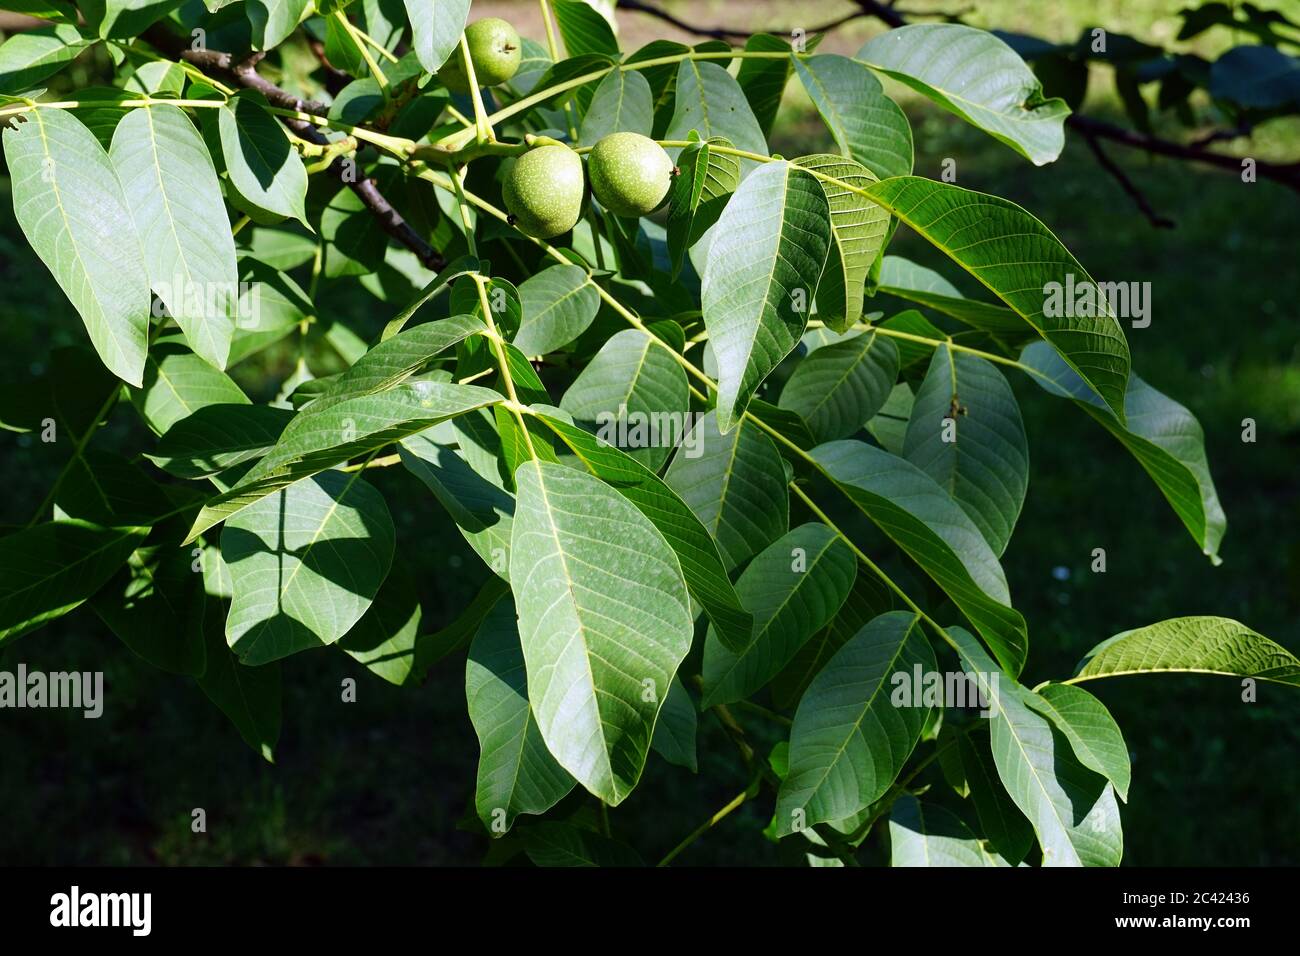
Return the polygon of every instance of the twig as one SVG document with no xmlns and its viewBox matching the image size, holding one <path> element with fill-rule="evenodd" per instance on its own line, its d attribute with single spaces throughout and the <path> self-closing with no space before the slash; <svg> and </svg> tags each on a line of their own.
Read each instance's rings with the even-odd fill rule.
<svg viewBox="0 0 1300 956">
<path fill-rule="evenodd" d="M 1099 163 L 1119 184 L 1130 197 L 1152 225 L 1158 228 L 1174 228 L 1176 223 L 1172 220 L 1162 216 L 1156 212 L 1147 198 L 1120 166 L 1107 155 L 1095 134 L 1084 133 L 1084 138 Z"/>
</svg>

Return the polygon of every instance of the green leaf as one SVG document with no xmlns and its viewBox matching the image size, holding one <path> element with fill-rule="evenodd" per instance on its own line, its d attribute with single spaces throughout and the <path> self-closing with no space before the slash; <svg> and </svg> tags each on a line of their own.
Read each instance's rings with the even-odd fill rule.
<svg viewBox="0 0 1300 956">
<path fill-rule="evenodd" d="M 340 11 L 338 16 L 331 15 L 326 18 L 324 50 L 327 61 L 354 76 L 363 74 L 368 68 L 358 40 L 349 32 L 345 25 L 346 13 Z"/>
<path fill-rule="evenodd" d="M 902 458 L 906 430 L 914 402 L 914 397 L 910 386 L 905 382 L 900 382 L 894 386 L 884 404 L 876 415 L 866 423 L 866 429 L 887 452 Z M 900 348 L 900 354 L 907 354 Z"/>
<path fill-rule="evenodd" d="M 1170 619 L 1118 634 L 1094 647 L 1083 660 L 1071 682 L 1134 674 L 1173 672 L 1202 673 L 1263 680 L 1300 687 L 1300 660 L 1285 648 L 1236 621 L 1222 617 L 1196 616 Z"/>
<path fill-rule="evenodd" d="M 889 818 L 890 865 L 897 867 L 993 867 L 1010 865 L 1004 860 L 989 853 L 960 818 L 940 806 L 930 805 L 924 806 L 913 796 L 906 794 L 897 799 L 891 807 Z"/>
<path fill-rule="evenodd" d="M 936 662 L 917 615 L 899 611 L 876 617 L 838 650 L 811 683 L 796 712 L 790 738 L 789 771 L 780 788 L 776 813 L 779 834 L 851 817 L 878 800 L 894 782 L 917 743 L 930 707 L 895 703 L 898 674 L 911 683 L 922 674 L 936 671 Z"/>
<path fill-rule="evenodd" d="M 556 265 L 536 273 L 523 282 L 518 289 L 523 308 L 523 317 L 518 331 L 512 340 L 515 347 L 528 356 L 547 354 L 570 343 L 585 331 L 595 318 L 600 306 L 599 294 L 586 271 L 577 265 Z"/>
<path fill-rule="evenodd" d="M 281 726 L 281 667 L 277 662 L 253 668 L 242 664 L 226 645 L 219 615 L 223 605 L 211 598 L 208 602 L 208 620 L 204 630 L 206 650 L 206 669 L 197 682 L 205 694 L 233 723 L 246 743 L 268 761 L 272 761 Z"/>
<path fill-rule="evenodd" d="M 412 45 L 422 67 L 426 73 L 436 73 L 456 49 L 466 24 L 471 4 L 470 0 L 403 0 L 412 30 Z"/>
<path fill-rule="evenodd" d="M 1209 91 L 1212 97 L 1231 101 L 1251 109 L 1268 110 L 1300 107 L 1300 59 L 1285 53 L 1273 46 L 1258 44 L 1235 47 L 1222 54 L 1210 68 Z"/>
<path fill-rule="evenodd" d="M 967 733 L 953 747 L 957 749 L 981 830 L 993 850 L 1012 864 L 1021 864 L 1034 844 L 1034 833 L 1031 825 L 1013 802 L 999 778 L 988 742 L 975 740 Z"/>
<path fill-rule="evenodd" d="M 1213 565 L 1222 563 L 1217 553 L 1227 524 L 1207 462 L 1203 429 L 1192 413 L 1132 373 L 1125 395 L 1125 422 L 1119 422 L 1098 395 L 1066 364 L 1058 353 L 1045 343 L 1033 343 L 1022 352 L 1020 361 L 1039 373 L 1032 378 L 1051 394 L 1070 398 L 1123 444 L 1141 464 Z"/>
<path fill-rule="evenodd" d="M 818 349 L 798 363 L 782 390 L 779 405 L 802 416 L 818 441 L 823 442 L 848 437 L 859 431 L 883 406 L 893 387 L 899 371 L 899 352 L 893 341 L 872 331 Z"/>
<path fill-rule="evenodd" d="M 615 868 L 644 866 L 644 862 L 631 847 L 594 832 L 564 823 L 545 821 L 528 828 L 525 837 L 526 852 L 535 865 L 542 867 L 605 867 Z"/>
<path fill-rule="evenodd" d="M 309 7 L 309 0 L 250 0 L 245 10 L 252 28 L 253 49 L 263 51 L 270 50 L 279 45 L 295 30 Z"/>
<path fill-rule="evenodd" d="M 422 610 L 413 570 L 408 562 L 396 560 L 367 611 L 338 643 L 339 647 L 378 676 L 396 686 L 418 685 L 425 679 L 425 663 L 421 658 L 419 644 Z"/>
<path fill-rule="evenodd" d="M 307 185 L 307 173 L 300 157 L 280 124 L 261 102 L 247 94 L 241 94 L 217 109 L 220 141 L 224 160 L 233 187 L 245 201 L 258 209 L 284 218 L 294 218 L 306 223 L 305 200 Z"/>
<path fill-rule="evenodd" d="M 753 618 L 744 608 L 729 579 L 718 548 L 701 522 L 669 486 L 636 460 L 574 426 L 543 412 L 538 415 L 589 471 L 627 499 L 653 523 L 676 554 L 691 595 L 704 609 L 728 646 L 740 649 L 749 641 Z"/>
<path fill-rule="evenodd" d="M 878 324 L 881 329 L 886 329 L 923 337 L 937 342 L 947 339 L 948 335 L 928 320 L 919 310 L 907 309 Z M 893 339 L 899 350 L 901 369 L 906 370 L 924 360 L 928 365 L 935 351 L 935 345 L 899 338 Z"/>
<path fill-rule="evenodd" d="M 314 414 L 345 400 L 383 391 L 395 387 L 425 367 L 433 358 L 472 335 L 487 331 L 482 319 L 473 315 L 455 315 L 447 318 L 417 326 L 380 342 L 337 378 L 311 406 Z"/>
<path fill-rule="evenodd" d="M 509 585 L 500 577 L 493 575 L 486 578 L 471 601 L 450 624 L 433 633 L 421 635 L 417 643 L 417 668 L 426 672 L 435 664 L 452 654 L 467 649 L 485 618 L 502 596 L 509 593 Z"/>
<path fill-rule="evenodd" d="M 667 227 L 667 242 L 672 264 L 672 274 L 674 279 L 680 271 L 686 253 L 716 222 L 739 183 L 740 167 L 737 157 L 719 152 L 714 146 L 732 146 L 726 139 L 716 138 L 684 148 L 677 159 L 680 173 L 674 180 L 670 191 Z"/>
<path fill-rule="evenodd" d="M 268 406 L 244 403 L 206 405 L 172 425 L 160 438 L 154 452 L 145 456 L 171 474 L 188 479 L 210 477 L 263 455 L 274 446 L 294 415 L 290 410 Z"/>
<path fill-rule="evenodd" d="M 212 405 L 249 405 L 249 399 L 231 378 L 177 342 L 155 344 L 146 361 L 142 389 L 131 391 L 131 400 L 148 426 L 159 435 L 165 433 L 177 423 L 203 408 Z"/>
<path fill-rule="evenodd" d="M 75 608 L 94 594 L 127 560 L 144 539 L 149 529 L 143 526 L 105 527 L 84 520 L 60 520 L 37 525 L 0 538 L 0 647 Z"/>
<path fill-rule="evenodd" d="M 882 86 L 866 66 L 846 57 L 832 54 L 824 54 L 806 58 L 794 57 L 794 65 L 801 82 L 835 140 L 839 152 L 867 168 L 876 179 L 910 175 L 913 167 L 913 141 L 910 125 L 901 108 L 885 94 Z"/>
<path fill-rule="evenodd" d="M 1064 122 L 1070 111 L 1064 100 L 1044 98 L 1041 84 L 1024 62 L 1006 43 L 986 31 L 954 23 L 909 25 L 883 33 L 864 44 L 855 58 L 903 83 L 1020 153 L 1038 166 L 1056 160 L 1064 145 Z"/>
<path fill-rule="evenodd" d="M 710 412 L 696 422 L 687 442 L 677 451 L 663 480 L 689 506 L 716 542 L 728 570 L 736 567 L 786 532 L 789 524 L 789 504 L 783 460 L 771 439 L 754 424 L 745 421 L 724 436 L 718 430 L 715 412 Z"/>
<path fill-rule="evenodd" d="M 144 251 L 144 263 L 153 287 L 197 354 L 219 368 L 225 367 L 234 330 L 239 294 L 234 242 L 224 216 L 213 217 L 212 211 L 222 209 L 222 196 L 215 168 L 201 136 L 181 110 L 168 105 L 133 109 L 118 125 L 109 151 Z"/>
<path fill-rule="evenodd" d="M 18 126 L 3 129 L 3 144 L 12 182 L 15 217 L 25 237 L 79 313 L 104 364 L 127 383 L 141 387 L 151 298 L 142 252 L 120 182 L 103 147 L 81 122 L 63 110 L 32 110 Z"/>
<path fill-rule="evenodd" d="M 386 325 L 381 335 L 381 341 L 388 339 L 400 332 L 419 309 L 440 293 L 450 288 L 454 279 L 479 271 L 481 264 L 478 259 L 468 256 L 462 256 L 451 262 L 428 283 L 413 300 Z"/>
<path fill-rule="evenodd" d="M 503 578 L 508 578 L 510 545 L 515 499 L 506 489 L 499 471 L 498 458 L 501 454 L 501 443 L 496 431 L 475 414 L 450 423 L 453 437 L 458 440 L 459 450 L 436 441 L 432 430 L 406 438 L 399 447 L 403 464 L 429 488 L 452 518 L 465 538 L 493 572 Z"/>
<path fill-rule="evenodd" d="M 512 537 L 510 576 L 519 614 L 520 632 L 534 713 L 549 751 L 585 788 L 612 806 L 622 802 L 639 781 L 659 711 L 673 677 L 690 647 L 693 631 L 686 585 L 677 557 L 654 525 L 626 499 L 600 480 L 560 465 L 528 461 L 515 474 L 519 494 Z"/>
<path fill-rule="evenodd" d="M 1130 373 L 1129 350 L 1122 329 L 1090 276 L 1046 227 L 1015 204 L 999 198 L 916 177 L 900 177 L 873 185 L 868 191 L 874 201 L 879 202 L 968 271 L 1016 311 L 1042 338 L 1056 346 L 1066 361 L 1105 401 L 1123 419 L 1124 392 Z M 1044 310 L 1052 306 L 1051 284 L 1059 290 L 1070 283 L 1076 289 L 1092 288 L 1097 301 L 1097 316 L 1047 316 Z"/>
<path fill-rule="evenodd" d="M 610 337 L 561 398 L 560 407 L 572 415 L 576 423 L 598 435 L 604 441 L 619 448 L 651 470 L 658 472 L 674 449 L 686 436 L 690 396 L 686 374 L 666 349 L 656 343 L 650 335 L 637 329 L 625 329 Z"/>
<path fill-rule="evenodd" d="M 203 637 L 205 598 L 202 571 L 192 551 L 178 547 L 178 536 L 148 544 L 132 553 L 126 565 L 91 599 L 91 607 L 124 644 L 145 661 L 166 671 L 198 677 L 203 674 L 206 664 Z"/>
<path fill-rule="evenodd" d="M 0 92 L 16 94 L 30 90 L 35 84 L 56 73 L 86 50 L 94 41 L 83 37 L 77 27 L 71 24 L 56 24 L 13 33 L 0 46 Z"/>
<path fill-rule="evenodd" d="M 339 640 L 365 613 L 388 571 L 394 548 L 394 529 L 384 498 L 357 473 L 328 472 L 294 484 L 262 499 L 227 522 L 221 536 L 221 554 L 230 571 L 234 593 L 226 626 L 227 642 L 245 664 L 258 665 Z"/>
<path fill-rule="evenodd" d="M 829 205 L 832 243 L 816 296 L 818 316 L 836 331 L 846 331 L 862 318 L 864 290 L 868 274 L 887 240 L 890 220 L 889 214 L 861 193 L 877 180 L 866 168 L 855 162 L 832 154 L 817 154 L 793 160 L 796 165 L 835 180 L 818 179 Z"/>
<path fill-rule="evenodd" d="M 610 24 L 605 18 L 584 0 L 552 0 L 552 7 L 566 52 L 570 57 L 593 53 L 599 53 L 617 57 L 620 53 L 618 41 Z"/>
<path fill-rule="evenodd" d="M 1120 729 L 1104 705 L 1088 692 L 1073 685 L 1048 683 L 1027 699 L 1028 705 L 1048 717 L 1069 741 L 1079 762 L 1110 780 L 1120 798 L 1126 801 L 1131 777 L 1129 754 Z"/>
<path fill-rule="evenodd" d="M 980 530 L 996 556 L 1004 553 L 1025 500 L 1029 472 L 1028 446 L 1018 404 L 1008 382 L 991 362 L 973 355 L 954 351 L 946 344 L 937 348 L 915 399 L 904 442 L 903 456 L 935 480 L 956 502 Z"/>
<path fill-rule="evenodd" d="M 771 694 L 774 705 L 781 710 L 794 709 L 812 681 L 836 652 L 872 620 L 892 610 L 895 599 L 877 575 L 857 574 L 848 597 L 829 625 L 803 644 L 792 660 L 771 683 Z"/>
<path fill-rule="evenodd" d="M 723 434 L 734 428 L 759 385 L 798 343 L 831 243 L 830 212 L 824 192 L 811 174 L 780 160 L 754 171 L 743 181 L 716 224 L 700 289 L 704 321 L 718 364 L 717 422 Z"/>
<path fill-rule="evenodd" d="M 676 79 L 674 112 L 664 139 L 670 140 L 686 140 L 693 129 L 703 141 L 717 136 L 724 138 L 740 149 L 765 156 L 769 154 L 765 138 L 739 84 L 723 67 L 713 62 L 697 60 L 683 60 L 679 65 Z"/>
<path fill-rule="evenodd" d="M 973 677 L 992 710 L 990 731 L 991 748 L 998 775 L 1011 798 L 1033 825 L 1043 852 L 1043 866 L 1119 866 L 1123 843 L 1115 792 L 1108 780 L 1078 762 L 1066 737 L 1048 720 L 1029 707 L 1034 694 L 1005 676 L 970 634 L 954 626 L 946 630 L 955 644 L 964 669 Z"/>
<path fill-rule="evenodd" d="M 704 646 L 702 707 L 706 708 L 747 698 L 768 683 L 792 658 L 807 639 L 828 624 L 845 601 L 856 577 L 856 559 L 849 547 L 835 532 L 823 524 L 811 523 L 795 528 L 756 556 L 741 575 L 736 585 L 743 604 L 754 613 L 754 632 L 748 646 L 737 652 L 726 649 L 711 628 Z"/>
<path fill-rule="evenodd" d="M 693 773 L 698 772 L 696 753 L 697 713 L 693 701 L 679 678 L 673 679 L 651 742 L 652 749 L 670 763 L 688 769 Z"/>
<path fill-rule="evenodd" d="M 532 90 L 533 94 L 539 94 L 551 88 L 560 86 L 587 74 L 609 69 L 614 65 L 609 55 L 589 53 L 567 58 L 551 65 L 537 81 Z M 590 97 L 597 82 L 594 80 L 579 87 L 559 90 L 537 104 L 538 107 L 558 110 L 571 99 L 578 98 L 581 92 Z"/>
<path fill-rule="evenodd" d="M 476 386 L 427 381 L 407 383 L 387 391 L 342 402 L 316 414 L 308 409 L 295 417 L 270 453 L 236 486 L 208 501 L 198 516 L 185 543 L 256 502 L 300 480 L 417 433 L 445 419 L 500 402 L 503 398 L 496 392 Z"/>
<path fill-rule="evenodd" d="M 898 256 L 888 255 L 883 257 L 878 291 L 913 302 L 954 318 L 977 329 L 1003 337 L 1016 338 L 1032 333 L 1016 313 L 1004 306 L 966 298 L 949 282 L 938 273 Z"/>
<path fill-rule="evenodd" d="M 260 262 L 246 258 L 241 263 L 241 280 L 250 302 L 255 304 L 248 314 L 241 312 L 231 344 L 229 364 L 237 363 L 287 336 L 290 332 L 298 330 L 302 321 L 315 316 L 316 310 L 304 291 L 293 279 Z"/>
<path fill-rule="evenodd" d="M 483 621 L 471 644 L 466 669 L 466 694 L 469 716 L 477 734 L 481 751 L 474 802 L 480 819 L 495 838 L 508 831 L 519 814 L 543 814 L 571 791 L 576 781 L 551 757 L 530 708 L 524 660 L 512 601 L 507 597 L 501 598 Z"/>
<path fill-rule="evenodd" d="M 1005 576 L 997 559 L 976 526 L 934 480 L 911 463 L 862 442 L 847 440 L 822 444 L 811 452 L 819 468 L 876 524 L 937 583 L 972 622 L 1010 674 L 1018 675 L 1026 659 L 1028 640 L 1024 618 L 1011 607 Z"/>
<path fill-rule="evenodd" d="M 748 57 L 742 59 L 736 79 L 744 94 L 765 137 L 770 135 L 791 70 L 794 57 L 784 58 L 766 58 Z M 746 52 L 790 52 L 791 46 L 787 40 L 765 33 L 756 33 L 748 38 L 744 48 Z"/>
<path fill-rule="evenodd" d="M 582 121 L 579 142 L 584 145 L 593 145 L 606 135 L 616 132 L 634 132 L 646 136 L 651 134 L 653 123 L 653 97 L 648 81 L 636 70 L 612 70 L 600 83 Z"/>
<path fill-rule="evenodd" d="M 84 0 L 79 5 L 88 23 L 100 37 L 119 39 L 133 38 L 144 32 L 151 25 L 181 5 L 182 0 Z"/>
</svg>

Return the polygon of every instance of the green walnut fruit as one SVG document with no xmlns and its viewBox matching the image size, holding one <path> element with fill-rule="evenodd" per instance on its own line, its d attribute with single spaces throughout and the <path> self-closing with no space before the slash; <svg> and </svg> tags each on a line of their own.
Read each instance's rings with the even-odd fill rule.
<svg viewBox="0 0 1300 956">
<path fill-rule="evenodd" d="M 579 156 L 569 147 L 562 145 L 544 145 L 532 149 L 520 156 L 506 174 L 503 183 L 503 198 L 513 224 L 529 235 L 539 238 L 551 238 L 572 229 L 580 217 L 585 196 L 583 165 Z"/>
<path fill-rule="evenodd" d="M 493 86 L 511 79 L 519 69 L 522 47 L 519 35 L 510 23 L 500 18 L 490 17 L 473 22 L 465 29 L 464 34 L 477 81 L 480 86 Z M 469 92 L 469 81 L 464 69 L 463 58 L 458 46 L 437 74 L 442 83 L 452 92 L 465 93 Z"/>
<path fill-rule="evenodd" d="M 669 193 L 675 169 L 673 162 L 664 149 L 652 140 L 638 133 L 618 132 L 603 136 L 592 149 L 588 162 L 588 170 L 593 194 L 606 209 L 619 216 L 638 217 L 652 212 L 661 205 Z"/>
</svg>

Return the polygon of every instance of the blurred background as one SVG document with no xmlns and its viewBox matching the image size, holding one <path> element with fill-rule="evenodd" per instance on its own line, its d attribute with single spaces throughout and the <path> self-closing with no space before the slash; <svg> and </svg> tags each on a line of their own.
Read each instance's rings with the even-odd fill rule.
<svg viewBox="0 0 1300 956">
<path fill-rule="evenodd" d="M 1152 325 L 1127 332 L 1136 372 L 1195 413 L 1204 428 L 1210 464 L 1229 521 L 1219 568 L 1211 567 L 1137 463 L 1087 415 L 1014 378 L 1032 451 L 1029 497 L 1003 564 L 1032 638 L 1027 684 L 1069 673 L 1084 651 L 1113 633 L 1170 617 L 1204 613 L 1232 617 L 1300 653 L 1300 230 L 1300 196 L 1282 186 L 1116 147 L 1108 150 L 1173 229 L 1155 229 L 1073 132 L 1059 161 L 1040 168 L 894 83 L 914 127 L 918 174 L 938 177 L 944 158 L 956 159 L 959 185 L 1011 198 L 1044 221 L 1098 280 L 1152 282 Z M 1 669 L 103 670 L 108 696 L 103 718 L 83 721 L 78 711 L 0 711 L 0 864 L 478 864 L 488 845 L 471 813 L 477 742 L 465 712 L 462 657 L 443 661 L 422 688 L 393 688 L 341 653 L 328 650 L 295 656 L 285 666 L 283 728 L 274 766 L 253 753 L 191 681 L 161 673 L 139 661 L 85 607 L 0 651 Z M 1300 865 L 1300 693 L 1261 683 L 1258 703 L 1243 704 L 1233 679 L 1171 676 L 1122 678 L 1089 685 L 1114 713 L 1133 754 L 1134 781 L 1124 817 L 1126 865 Z M 903 10 L 959 12 L 966 23 L 1068 43 L 1093 25 L 1210 59 L 1244 39 L 1220 27 L 1178 44 L 1179 0 L 986 0 L 949 4 L 912 0 Z M 20 234 L 12 216 L 7 177 L 0 180 L 0 382 L 13 386 L 42 376 L 56 347 L 86 343 L 81 322 Z M 610 814 L 615 834 L 656 860 L 746 783 L 730 743 L 714 721 L 700 720 L 700 776 L 652 759 L 638 795 Z M 424 486 L 397 467 L 374 474 L 399 527 L 399 550 L 420 581 L 426 631 L 444 623 L 475 593 L 484 571 L 446 523 Z M 854 9 L 842 1 L 662 0 L 657 4 L 693 26 L 778 31 L 822 23 Z M 57 451 L 31 436 L 0 431 L 0 525 L 27 522 L 62 463 Z M 766 798 L 746 805 L 679 858 L 681 864 L 772 864 L 784 858 L 760 833 L 772 809 Z M 798 83 L 789 86 L 772 140 L 772 150 L 792 156 L 834 147 Z M 1300 157 L 1300 120 L 1286 118 L 1215 147 L 1235 155 L 1293 162 Z M 299 357 L 291 341 L 234 368 L 233 375 L 256 401 L 274 396 Z M 1082 113 L 1129 126 L 1110 68 L 1094 63 Z M 364 324 L 387 318 L 345 281 L 322 286 L 321 309 Z M 700 42 L 663 21 L 627 9 L 618 17 L 625 50 L 659 37 Z M 536 2 L 476 2 L 471 16 L 504 15 L 527 37 L 545 39 Z M 859 18 L 831 32 L 818 51 L 852 54 L 883 25 Z M 891 251 L 930 265 L 969 290 L 954 267 L 914 236 L 902 231 Z M 108 62 L 85 56 L 59 82 L 78 87 L 111 78 Z M 100 441 L 129 440 L 141 429 L 131 407 L 119 407 Z M 1087 567 L 1093 547 L 1106 548 L 1107 572 L 1094 575 Z M 340 681 L 356 678 L 358 702 L 340 702 Z M 191 833 L 191 810 L 206 809 L 208 833 Z M 1240 440 L 1244 418 L 1257 421 L 1257 442 Z M 1152 113 L 1157 133 L 1170 118 Z"/>
</svg>

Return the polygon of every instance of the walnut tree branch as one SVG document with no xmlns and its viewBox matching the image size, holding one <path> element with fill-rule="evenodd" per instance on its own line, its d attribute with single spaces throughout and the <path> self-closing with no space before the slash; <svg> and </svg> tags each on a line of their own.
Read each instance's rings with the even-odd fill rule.
<svg viewBox="0 0 1300 956">
<path fill-rule="evenodd" d="M 163 53 L 186 62 L 241 87 L 259 92 L 274 106 L 320 116 L 327 115 L 327 107 L 322 103 L 297 97 L 263 77 L 256 68 L 265 53 L 240 60 L 226 52 L 205 49 L 191 50 L 183 40 L 159 24 L 142 34 L 145 40 Z M 426 268 L 436 272 L 445 266 L 445 260 L 401 215 L 384 196 L 372 179 L 357 176 L 355 162 L 345 157 L 337 157 L 327 170 L 354 192 L 388 235 L 413 252 Z M 282 121 L 300 138 L 316 145 L 327 146 L 328 140 L 312 123 L 283 116 Z"/>
</svg>

